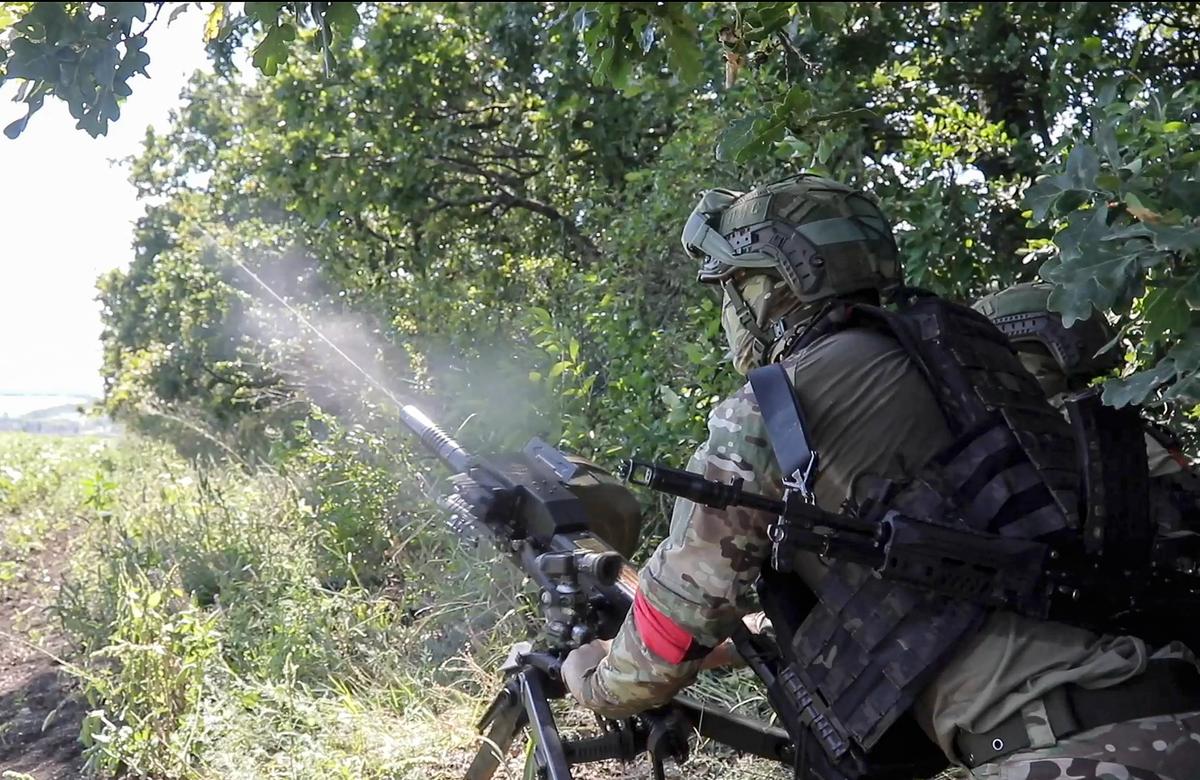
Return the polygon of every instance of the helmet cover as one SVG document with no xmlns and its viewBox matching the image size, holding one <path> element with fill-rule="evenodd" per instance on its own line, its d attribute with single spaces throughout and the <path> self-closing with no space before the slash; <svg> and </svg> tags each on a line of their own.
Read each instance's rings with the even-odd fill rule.
<svg viewBox="0 0 1200 780">
<path fill-rule="evenodd" d="M 1022 283 L 984 297 L 975 303 L 973 308 L 986 316 L 1019 348 L 1024 344 L 1037 343 L 1048 352 L 1067 378 L 1088 380 L 1107 373 L 1121 364 L 1121 356 L 1110 350 L 1099 354 L 1111 340 L 1113 335 L 1110 326 L 1099 313 L 1068 328 L 1064 326 L 1060 313 L 1049 311 L 1048 300 L 1054 286 L 1044 283 Z"/>
<path fill-rule="evenodd" d="M 719 285 L 740 272 L 772 274 L 782 279 L 803 304 L 864 290 L 882 290 L 900 283 L 901 271 L 896 244 L 889 223 L 871 197 L 844 184 L 808 174 L 799 174 L 745 193 L 726 190 L 707 190 L 689 219 L 682 237 L 685 250 L 701 262 L 699 281 Z"/>
</svg>

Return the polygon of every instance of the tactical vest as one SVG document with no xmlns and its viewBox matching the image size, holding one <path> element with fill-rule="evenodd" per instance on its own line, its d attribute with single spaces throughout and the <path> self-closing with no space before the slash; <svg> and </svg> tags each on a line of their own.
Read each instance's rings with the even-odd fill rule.
<svg viewBox="0 0 1200 780">
<path fill-rule="evenodd" d="M 865 327 L 888 333 L 896 339 L 932 389 L 955 441 L 932 459 L 916 477 L 901 484 L 877 480 L 857 513 L 862 517 L 879 517 L 886 509 L 1026 540 L 1074 532 L 1079 528 L 1079 474 L 1072 431 L 1066 420 L 1047 402 L 1037 382 L 1021 364 L 1004 336 L 982 314 L 934 297 L 922 297 L 896 312 L 859 304 L 834 309 L 801 334 L 792 350 L 800 349 L 827 334 L 844 328 Z M 770 582 L 789 576 L 790 562 L 785 554 L 764 577 L 768 592 L 763 605 L 776 624 L 784 662 L 778 677 L 801 711 L 808 735 L 845 777 L 911 777 L 911 767 L 891 773 L 877 760 L 885 735 L 910 708 L 918 694 L 986 617 L 986 608 L 884 580 L 868 569 L 835 560 L 817 589 L 815 606 L 802 617 L 778 607 L 782 600 Z M 771 438 L 770 410 L 763 408 Z"/>
</svg>

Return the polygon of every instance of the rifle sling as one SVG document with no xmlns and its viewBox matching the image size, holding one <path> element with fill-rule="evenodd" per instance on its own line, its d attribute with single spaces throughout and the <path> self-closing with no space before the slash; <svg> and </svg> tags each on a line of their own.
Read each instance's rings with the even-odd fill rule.
<svg viewBox="0 0 1200 780">
<path fill-rule="evenodd" d="M 811 446 L 802 411 L 787 373 L 782 365 L 775 363 L 753 370 L 749 375 L 749 380 L 762 415 L 769 439 L 780 467 L 785 477 L 793 479 L 800 490 L 807 496 L 811 495 L 811 485 L 816 473 L 818 462 L 818 454 Z"/>
</svg>

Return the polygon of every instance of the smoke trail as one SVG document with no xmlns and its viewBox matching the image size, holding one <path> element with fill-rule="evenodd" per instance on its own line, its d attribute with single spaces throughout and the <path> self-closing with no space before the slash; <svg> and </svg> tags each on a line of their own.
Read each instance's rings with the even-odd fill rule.
<svg viewBox="0 0 1200 780">
<path fill-rule="evenodd" d="M 370 384 L 390 399 L 397 407 L 402 409 L 410 404 L 403 401 L 392 391 L 365 369 L 310 321 L 305 315 L 294 307 L 262 279 L 239 260 L 233 257 L 233 262 L 267 293 L 290 312 L 294 317 L 352 367 Z"/>
<path fill-rule="evenodd" d="M 374 387 L 387 396 L 398 408 L 401 417 L 412 432 L 419 437 L 423 443 L 435 450 L 439 458 L 456 471 L 464 471 L 468 468 L 470 457 L 455 440 L 443 431 L 415 405 L 402 402 L 398 396 L 376 379 L 328 337 L 301 312 L 296 309 L 255 273 L 235 258 L 235 263 L 272 297 L 282 305 L 308 329 L 351 366 Z"/>
<path fill-rule="evenodd" d="M 473 445 L 490 449 L 518 446 L 532 433 L 553 440 L 560 425 L 553 398 L 530 378 L 530 371 L 541 366 L 527 348 L 503 333 L 472 334 L 468 352 L 445 337 L 407 331 L 416 342 L 399 345 L 386 338 L 387 324 L 375 321 L 368 311 L 347 311 L 347 290 L 330 286 L 318 260 L 288 251 L 266 265 L 225 249 L 208 233 L 208 249 L 214 264 L 237 267 L 252 284 L 231 283 L 252 295 L 252 308 L 228 318 L 224 324 L 231 341 L 242 339 L 260 361 L 259 367 L 295 380 L 317 407 L 338 417 L 347 414 L 379 433 L 378 401 L 395 411 L 384 414 L 393 423 L 396 411 L 405 423 L 419 422 L 405 409 L 414 402 L 442 419 L 462 420 L 454 431 L 460 436 L 471 421 L 487 421 L 473 426 Z M 269 356 L 250 346 L 250 341 L 268 350 Z M 397 316 L 394 310 L 384 313 L 385 319 Z"/>
</svg>

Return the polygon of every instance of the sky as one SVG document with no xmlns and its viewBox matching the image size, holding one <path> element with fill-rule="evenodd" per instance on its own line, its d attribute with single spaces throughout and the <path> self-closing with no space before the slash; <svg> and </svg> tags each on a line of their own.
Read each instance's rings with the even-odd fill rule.
<svg viewBox="0 0 1200 780">
<path fill-rule="evenodd" d="M 179 94 L 194 70 L 208 68 L 203 43 L 204 15 L 192 8 L 167 26 L 163 17 L 148 35 L 149 76 L 131 80 L 132 94 L 123 104 L 121 118 L 110 126 L 108 134 L 95 139 L 77 128 L 66 107 L 52 98 L 31 120 L 25 132 L 14 141 L 0 135 L 0 394 L 16 393 L 97 396 L 101 394 L 100 306 L 96 300 L 95 279 L 109 269 L 126 266 L 131 258 L 132 223 L 143 213 L 124 166 L 111 163 L 137 153 L 147 125 L 165 130 L 171 109 L 180 105 Z M 0 128 L 24 114 L 23 104 L 12 102 L 16 84 L 0 86 Z"/>
</svg>

